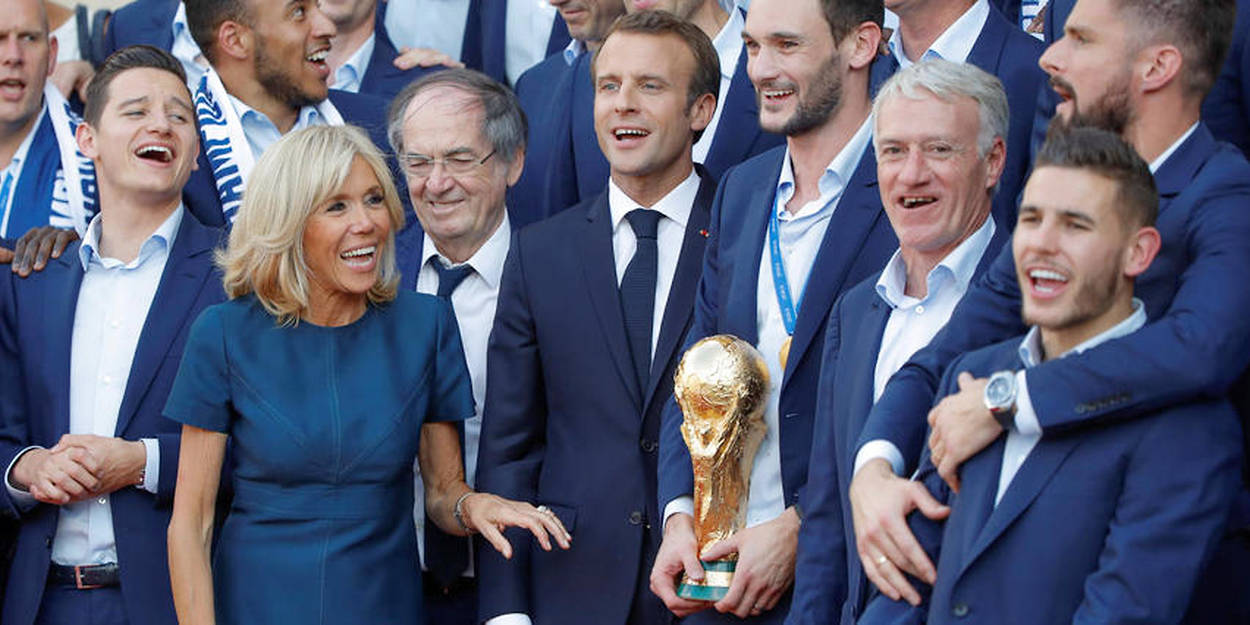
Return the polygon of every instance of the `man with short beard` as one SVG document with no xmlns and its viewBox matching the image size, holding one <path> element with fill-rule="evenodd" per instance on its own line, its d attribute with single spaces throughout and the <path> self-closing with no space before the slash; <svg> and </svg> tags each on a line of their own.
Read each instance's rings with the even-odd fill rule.
<svg viewBox="0 0 1250 625">
<path fill-rule="evenodd" d="M 1235 147 L 1219 143 L 1199 117 L 1201 104 L 1220 71 L 1232 32 L 1234 0 L 1165 0 L 1143 3 L 1121 0 L 1079 0 L 1065 24 L 1065 37 L 1051 46 L 1040 60 L 1060 98 L 1057 117 L 1072 124 L 1094 123 L 1119 132 L 1149 164 L 1160 193 L 1159 229 L 1164 243 L 1157 259 L 1135 284 L 1152 322 L 1123 341 L 1112 341 L 1065 359 L 1061 368 L 1048 363 L 1016 372 L 1016 392 L 995 417 L 985 402 L 986 379 L 970 380 L 930 412 L 936 386 L 955 355 L 1020 333 L 1020 290 L 1012 257 L 1002 254 L 982 282 L 968 292 L 944 330 L 893 377 L 864 425 L 850 495 L 859 553 L 866 574 L 888 597 L 920 600 L 903 573 L 932 584 L 936 572 L 902 520 L 915 507 L 934 512 L 933 499 L 901 476 L 911 475 L 927 442 L 939 473 L 956 489 L 960 465 L 1009 430 L 1045 436 L 1139 416 L 1198 396 L 1219 397 L 1232 392 L 1245 416 L 1245 386 L 1234 384 L 1250 364 L 1250 327 L 1242 312 L 1250 303 L 1245 283 L 1250 276 L 1250 165 Z M 1210 596 L 1192 605 L 1219 613 L 1249 615 L 1244 592 L 1218 590 L 1241 575 L 1212 573 L 1198 588 Z M 1230 540 L 1218 557 L 1220 566 L 1244 571 L 1250 558 L 1245 547 Z M 1250 524 L 1244 492 L 1242 509 L 1231 520 L 1233 530 Z M 1222 622 L 1191 616 L 1195 622 Z"/>
<path fill-rule="evenodd" d="M 252 167 L 264 150 L 289 131 L 312 125 L 350 123 L 363 127 L 382 151 L 386 145 L 386 101 L 327 88 L 330 67 L 327 62 L 336 28 L 314 0 L 292 0 L 284 3 L 265 0 L 186 0 L 187 26 L 210 64 L 194 93 L 203 142 L 201 157 L 184 193 L 188 209 L 204 224 L 219 225 L 232 222 Z"/>
<path fill-rule="evenodd" d="M 720 185 L 709 229 L 710 238 L 688 343 L 722 332 L 735 335 L 760 348 L 771 376 L 765 414 L 767 433 L 754 461 L 746 507 L 746 528 L 701 554 L 696 552 L 692 512 L 693 477 L 689 452 L 679 432 L 682 416 L 674 401 L 666 407 L 661 432 L 659 472 L 660 505 L 664 507 L 664 538 L 651 578 L 651 587 L 673 612 L 691 624 L 725 622 L 782 623 L 789 607 L 799 522 L 798 495 L 806 480 L 820 362 L 827 317 L 838 294 L 880 269 L 898 245 L 877 193 L 876 163 L 870 144 L 869 70 L 880 44 L 883 9 L 879 0 L 754 0 L 744 30 L 749 73 L 760 100 L 760 127 L 786 136 L 786 144 L 731 168 Z M 714 604 L 681 599 L 674 594 L 677 576 L 683 572 L 695 579 L 705 578 L 699 559 L 712 560 L 738 553 L 736 574 L 726 597 Z"/>
</svg>

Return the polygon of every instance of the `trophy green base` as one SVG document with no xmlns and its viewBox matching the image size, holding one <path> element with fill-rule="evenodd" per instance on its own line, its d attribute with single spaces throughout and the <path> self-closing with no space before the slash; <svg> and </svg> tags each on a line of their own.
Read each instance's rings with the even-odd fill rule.
<svg viewBox="0 0 1250 625">
<path fill-rule="evenodd" d="M 728 560 L 718 560 L 714 561 L 701 561 L 706 576 L 703 581 L 695 581 L 684 576 L 677 590 L 677 595 L 682 598 L 692 600 L 713 602 L 718 601 L 727 595 L 736 566 L 736 561 Z"/>
</svg>

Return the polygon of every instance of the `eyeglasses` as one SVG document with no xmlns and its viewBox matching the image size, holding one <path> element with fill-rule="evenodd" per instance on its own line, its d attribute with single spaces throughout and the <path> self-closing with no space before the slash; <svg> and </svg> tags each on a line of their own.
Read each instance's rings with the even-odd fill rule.
<svg viewBox="0 0 1250 625">
<path fill-rule="evenodd" d="M 454 176 L 472 173 L 478 167 L 484 164 L 497 152 L 493 150 L 481 159 L 471 154 L 455 154 L 442 158 L 435 158 L 423 155 L 410 153 L 401 155 L 400 159 L 408 173 L 416 177 L 425 178 L 433 173 L 435 165 L 441 163 L 446 173 Z"/>
</svg>

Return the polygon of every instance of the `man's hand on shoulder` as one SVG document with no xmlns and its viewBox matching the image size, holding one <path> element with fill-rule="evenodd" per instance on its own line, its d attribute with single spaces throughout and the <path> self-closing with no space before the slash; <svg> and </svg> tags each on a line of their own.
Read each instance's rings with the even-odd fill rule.
<svg viewBox="0 0 1250 625">
<path fill-rule="evenodd" d="M 959 391 L 942 399 L 929 413 L 930 436 L 928 442 L 933 462 L 939 474 L 955 493 L 959 490 L 958 468 L 967 460 L 989 445 L 1002 433 L 1003 429 L 986 405 L 984 400 L 987 378 L 974 378 L 969 372 L 961 372 L 958 377 Z"/>
<path fill-rule="evenodd" d="M 0 249 L 0 264 L 7 263 L 11 265 L 11 271 L 24 278 L 29 276 L 34 271 L 42 271 L 46 266 L 48 260 L 58 258 L 69 244 L 79 238 L 77 232 L 72 229 L 57 228 L 52 226 L 43 226 L 31 229 L 17 240 L 13 250 Z"/>
<path fill-rule="evenodd" d="M 400 54 L 393 61 L 394 66 L 402 70 L 408 70 L 416 67 L 429 68 L 437 66 L 444 66 L 450 68 L 460 68 L 465 67 L 462 63 L 437 50 L 426 48 L 413 48 L 405 47 L 400 50 Z"/>
</svg>

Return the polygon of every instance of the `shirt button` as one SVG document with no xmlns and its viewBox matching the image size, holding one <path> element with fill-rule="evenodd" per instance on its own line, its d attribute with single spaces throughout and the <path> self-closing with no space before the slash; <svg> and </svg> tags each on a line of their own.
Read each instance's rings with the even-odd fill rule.
<svg viewBox="0 0 1250 625">
<path fill-rule="evenodd" d="M 120 327 L 120 321 L 116 320 L 113 320 L 109 322 L 110 327 L 114 328 L 115 329 Z"/>
<path fill-rule="evenodd" d="M 105 375 L 101 377 L 101 382 L 105 385 L 110 385 L 112 381 L 112 380 L 111 376 L 107 375 Z"/>
<path fill-rule="evenodd" d="M 99 504 L 103 505 L 107 504 L 107 499 L 104 497 L 102 497 L 97 500 Z"/>
<path fill-rule="evenodd" d="M 638 511 L 634 511 L 629 514 L 628 520 L 631 525 L 640 525 L 642 522 L 643 516 L 642 512 Z"/>
<path fill-rule="evenodd" d="M 953 606 L 952 615 L 958 618 L 962 618 L 968 615 L 970 611 L 970 609 L 967 604 L 963 603 L 958 603 Z"/>
<path fill-rule="evenodd" d="M 917 315 L 923 315 L 925 311 L 925 307 L 923 305 L 919 305 L 915 307 L 915 311 Z"/>
</svg>

